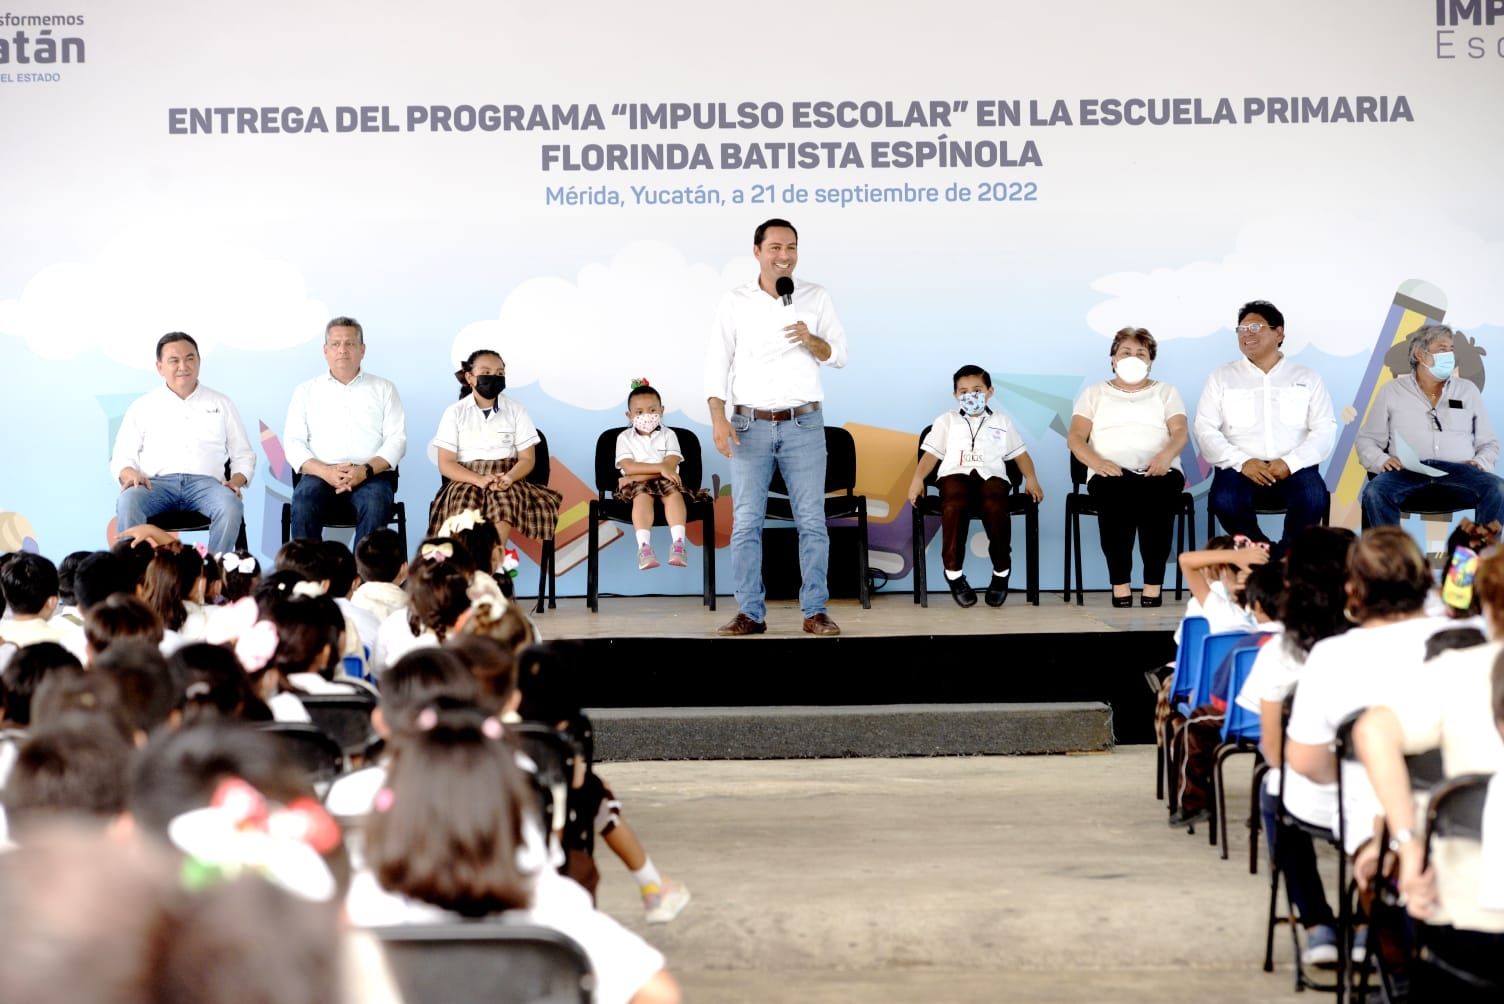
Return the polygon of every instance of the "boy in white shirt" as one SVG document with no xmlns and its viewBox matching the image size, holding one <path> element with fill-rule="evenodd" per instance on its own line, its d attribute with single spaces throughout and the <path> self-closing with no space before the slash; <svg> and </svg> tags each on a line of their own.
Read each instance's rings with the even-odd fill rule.
<svg viewBox="0 0 1504 1004">
<path fill-rule="evenodd" d="M 1038 504 L 1044 497 L 1031 459 L 1011 417 L 987 406 L 994 393 L 989 373 L 976 365 L 965 365 L 953 374 L 953 393 L 961 408 L 938 416 L 920 447 L 924 451 L 910 485 L 909 500 L 913 505 L 925 491 L 925 479 L 939 468 L 935 483 L 940 493 L 942 512 L 942 560 L 952 596 L 963 609 L 975 605 L 977 598 L 962 569 L 971 511 L 980 511 L 994 570 L 984 598 L 988 606 L 999 607 L 1006 601 L 1011 563 L 1011 520 L 1008 497 L 1011 492 L 1005 462 L 1015 460 L 1024 478 L 1024 491 Z"/>
</svg>

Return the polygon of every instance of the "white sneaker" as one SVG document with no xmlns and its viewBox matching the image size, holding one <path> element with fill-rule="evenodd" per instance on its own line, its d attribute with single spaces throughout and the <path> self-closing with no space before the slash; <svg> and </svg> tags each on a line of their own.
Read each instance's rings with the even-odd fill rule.
<svg viewBox="0 0 1504 1004">
<path fill-rule="evenodd" d="M 1321 925 L 1307 931 L 1306 945 L 1302 961 L 1307 965 L 1319 968 L 1335 968 L 1338 960 L 1338 954 L 1335 929 L 1325 925 Z"/>
<path fill-rule="evenodd" d="M 675 919 L 689 902 L 691 897 L 688 888 L 679 883 L 671 880 L 665 880 L 663 886 L 656 891 L 643 893 L 646 923 L 667 923 Z"/>
</svg>

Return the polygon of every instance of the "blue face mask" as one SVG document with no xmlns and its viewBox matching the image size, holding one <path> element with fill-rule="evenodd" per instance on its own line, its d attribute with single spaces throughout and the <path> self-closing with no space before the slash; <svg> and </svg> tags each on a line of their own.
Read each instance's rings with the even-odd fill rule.
<svg viewBox="0 0 1504 1004">
<path fill-rule="evenodd" d="M 962 411 L 968 415 L 980 415 L 986 410 L 987 394 L 982 391 L 963 392 L 958 398 Z"/>
<path fill-rule="evenodd" d="M 1433 363 L 1427 368 L 1432 376 L 1439 380 L 1445 380 L 1451 375 L 1455 368 L 1455 352 L 1441 352 L 1433 354 Z"/>
</svg>

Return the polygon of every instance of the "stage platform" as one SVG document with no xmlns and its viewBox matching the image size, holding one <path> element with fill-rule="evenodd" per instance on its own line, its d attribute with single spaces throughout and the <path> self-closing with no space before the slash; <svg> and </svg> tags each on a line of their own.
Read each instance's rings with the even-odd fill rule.
<svg viewBox="0 0 1504 1004">
<path fill-rule="evenodd" d="M 603 759 L 764 757 L 844 755 L 927 755 L 963 752 L 1051 752 L 1153 741 L 1153 696 L 1143 674 L 1174 657 L 1172 634 L 1185 608 L 1169 594 L 1164 607 L 1113 609 L 1107 592 L 1087 594 L 1084 607 L 1062 601 L 1060 593 L 1042 593 L 1038 608 L 1014 592 L 1002 609 L 957 607 L 946 592 L 932 593 L 928 609 L 914 604 L 910 593 L 877 593 L 869 611 L 850 599 L 831 601 L 830 614 L 844 632 L 837 639 L 806 636 L 796 602 L 770 601 L 766 635 L 723 639 L 714 630 L 736 614 L 734 598 L 721 596 L 713 613 L 695 597 L 602 597 L 599 614 L 587 611 L 582 598 L 567 598 L 535 620 L 546 638 L 578 640 L 588 652 L 582 698 L 598 721 L 597 740 Z M 997 707 L 1016 705 L 1061 705 L 1058 723 L 1038 731 L 1038 708 L 1019 709 L 1017 720 Z M 937 738 L 990 733 L 1019 740 L 971 747 Z M 901 716 L 875 721 L 876 706 L 904 706 Z M 676 750 L 647 740 L 673 732 L 681 738 Z M 879 737 L 883 731 L 910 739 L 898 747 Z M 804 747 L 790 736 L 803 732 Z M 1082 740 L 1100 734 L 1106 742 Z"/>
</svg>

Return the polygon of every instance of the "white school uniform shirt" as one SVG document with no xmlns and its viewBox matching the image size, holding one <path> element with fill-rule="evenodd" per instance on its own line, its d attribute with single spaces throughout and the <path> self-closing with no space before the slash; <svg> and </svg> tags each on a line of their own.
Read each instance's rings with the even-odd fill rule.
<svg viewBox="0 0 1504 1004">
<path fill-rule="evenodd" d="M 239 413 L 228 397 L 200 383 L 187 398 L 181 398 L 164 384 L 137 399 L 127 408 L 117 435 L 110 463 L 111 476 L 117 479 L 124 468 L 132 466 L 148 478 L 171 474 L 197 475 L 223 479 L 226 459 L 230 461 L 231 474 L 241 474 L 248 485 L 255 472 L 256 457 Z"/>
<path fill-rule="evenodd" d="M 674 430 L 661 426 L 648 435 L 641 435 L 633 428 L 629 428 L 620 433 L 617 440 L 615 462 L 620 469 L 621 461 L 628 460 L 649 464 L 660 464 L 670 455 L 683 457 L 677 437 Z"/>
<path fill-rule="evenodd" d="M 1008 482 L 1005 462 L 1027 451 L 1011 419 L 1006 413 L 988 408 L 981 416 L 969 417 L 958 411 L 949 411 L 936 418 L 929 434 L 920 445 L 923 450 L 939 459 L 936 478 L 976 471 L 985 479 L 996 477 Z M 981 464 L 968 462 L 962 453 L 973 450 L 982 452 Z"/>
<path fill-rule="evenodd" d="M 1445 619 L 1421 616 L 1371 628 L 1359 627 L 1315 643 L 1302 667 L 1286 732 L 1290 740 L 1318 747 L 1333 743 L 1342 720 L 1357 710 L 1379 704 L 1392 706 L 1414 680 L 1425 676 L 1425 644 L 1431 635 L 1452 625 Z M 1349 853 L 1372 834 L 1372 817 L 1381 811 L 1362 764 L 1345 761 L 1341 764 Z M 1288 810 L 1305 821 L 1336 829 L 1336 784 L 1317 784 L 1287 766 L 1285 801 Z"/>
<path fill-rule="evenodd" d="M 705 367 L 705 396 L 755 408 L 781 409 L 824 400 L 819 367 L 842 368 L 847 362 L 847 336 L 825 288 L 796 278 L 791 306 L 783 307 L 780 298 L 764 292 L 756 279 L 724 293 L 714 322 Z M 788 342 L 784 328 L 802 319 L 812 334 L 828 342 L 832 353 L 823 363 L 801 344 Z"/>
<path fill-rule="evenodd" d="M 1330 396 L 1319 374 L 1282 356 L 1267 374 L 1245 358 L 1214 369 L 1199 400 L 1193 431 L 1204 458 L 1216 467 L 1237 470 L 1250 459 L 1283 460 L 1292 473 L 1320 464 L 1331 452 L 1336 441 L 1337 424 Z"/>
<path fill-rule="evenodd" d="M 541 439 L 526 409 L 522 404 L 503 395 L 499 396 L 492 409 L 483 412 L 472 393 L 459 400 L 443 412 L 436 434 L 430 444 L 431 449 L 442 448 L 455 453 L 457 462 L 514 459 L 520 450 L 536 445 Z"/>
<path fill-rule="evenodd" d="M 311 458 L 332 464 L 352 462 L 364 463 L 379 455 L 394 469 L 405 454 L 407 441 L 404 409 L 394 383 L 361 370 L 345 385 L 326 372 L 295 387 L 288 408 L 283 443 L 286 459 L 293 470 L 300 470 Z"/>
</svg>

